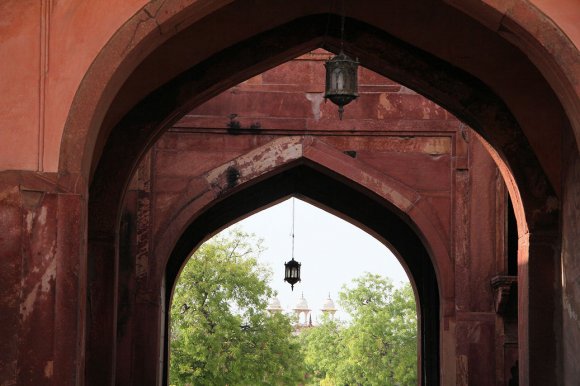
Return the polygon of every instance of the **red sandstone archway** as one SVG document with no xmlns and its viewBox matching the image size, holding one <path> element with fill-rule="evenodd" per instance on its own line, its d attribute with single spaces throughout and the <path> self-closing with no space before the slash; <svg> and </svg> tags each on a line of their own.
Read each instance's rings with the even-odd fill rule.
<svg viewBox="0 0 580 386">
<path fill-rule="evenodd" d="M 328 17 L 315 14 L 328 11 L 312 6 L 286 12 L 276 10 L 284 4 L 260 3 L 262 13 L 234 4 L 218 9 L 199 9 L 197 2 L 181 11 L 171 8 L 176 2 L 167 2 L 157 17 L 162 32 L 179 21 L 181 26 L 192 25 L 187 29 L 157 35 L 152 24 L 138 30 L 139 19 L 152 13 L 150 9 L 144 10 L 121 30 L 95 62 L 78 92 L 63 138 L 60 173 L 90 180 L 91 167 L 95 172 L 91 188 L 89 255 L 102 270 L 89 285 L 95 311 L 102 315 L 103 324 L 88 321 L 88 352 L 103 363 L 115 363 L 114 354 L 110 352 L 115 333 L 115 312 L 116 260 L 109 257 L 117 255 L 116 238 L 121 200 L 130 174 L 145 149 L 166 126 L 190 108 L 231 85 L 306 50 L 322 45 L 331 49 L 336 45 L 337 29 L 324 30 L 319 27 Z M 557 226 L 550 186 L 558 188 L 559 168 L 549 156 L 556 139 L 541 130 L 545 122 L 562 122 L 561 130 L 567 130 L 567 120 L 553 91 L 557 88 L 567 111 L 576 113 L 578 102 L 569 76 L 544 76 L 557 85 L 551 87 L 528 59 L 502 39 L 463 14 L 446 5 L 433 4 L 423 10 L 411 5 L 401 5 L 402 12 L 378 22 L 372 15 L 382 14 L 372 7 L 348 9 L 347 14 L 365 23 L 353 22 L 353 36 L 347 37 L 347 48 L 358 55 L 367 66 L 417 90 L 443 105 L 484 134 L 507 161 L 522 192 L 523 203 L 533 231 L 548 234 L 539 244 L 558 246 Z M 158 66 L 190 42 L 192 37 L 218 25 L 226 26 L 247 13 L 255 25 L 238 29 L 233 41 L 222 37 L 201 46 L 199 51 L 171 64 L 159 77 Z M 533 343 L 551 350 L 543 353 L 533 348 L 536 357 L 530 359 L 539 380 L 552 377 L 555 366 L 550 352 L 556 350 L 549 336 Z M 489 62 L 501 63 L 506 54 L 515 65 L 513 71 L 523 75 L 513 81 L 494 74 Z M 529 299 L 523 294 L 520 308 L 527 313 L 527 302 L 553 310 L 555 299 L 551 293 L 544 297 L 533 289 Z M 460 25 L 440 32 L 423 19 L 434 15 L 453 20 Z M 527 338 L 546 328 L 539 319 L 530 323 L 525 315 L 522 333 L 526 343 Z M 539 249 L 537 261 L 547 265 L 529 268 L 537 272 L 543 269 L 554 270 L 554 257 Z M 526 112 L 536 110 L 533 95 L 542 95 L 544 121 L 526 117 Z M 522 78 L 533 80 L 534 90 L 526 95 L 510 92 Z M 447 52 L 439 45 L 425 41 L 424 35 L 435 41 L 454 42 L 460 47 L 457 52 Z M 548 65 L 538 66 L 547 74 L 566 74 L 566 66 L 558 66 L 550 73 L 546 68 L 553 64 L 553 57 L 547 53 Z M 542 276 L 532 273 L 530 279 L 541 290 L 552 286 Z M 525 15 L 532 15 L 538 24 L 544 25 L 550 22 L 528 6 L 524 6 Z M 533 350 L 523 346 L 522 373 L 526 382 L 529 370 L 526 356 Z M 491 50 L 485 51 L 461 44 L 475 37 Z M 461 51 L 469 58 L 487 58 L 482 64 L 458 58 Z M 112 53 L 124 48 L 125 54 L 111 62 Z M 405 18 L 417 18 L 422 22 L 405 26 Z M 174 76 L 196 63 L 196 67 L 169 81 Z M 303 17 L 287 25 L 281 24 L 295 17 Z M 534 40 L 531 48 L 542 47 L 539 40 Z M 519 125 L 532 143 L 532 147 L 526 142 Z M 103 380 L 113 379 L 112 373 L 105 372 Z M 232 56 L 242 59 L 228 66 Z M 550 320 L 548 329 L 559 331 Z M 139 36 L 127 45 L 125 38 Z M 525 263 L 522 273 L 526 277 L 528 267 Z M 547 182 L 542 169 L 546 171 L 551 184 Z M 404 40 L 396 40 L 384 30 Z M 150 96 L 136 104 L 145 94 Z M 534 189 L 539 185 L 545 186 L 543 190 Z M 136 29 L 144 35 L 134 35 Z M 292 36 L 282 43 L 282 37 Z"/>
<path fill-rule="evenodd" d="M 157 310 L 151 294 L 159 290 L 163 282 L 170 288 L 181 265 L 192 249 L 212 231 L 271 202 L 286 194 L 302 194 L 326 205 L 326 209 L 338 211 L 383 240 L 394 240 L 397 247 L 413 260 L 417 256 L 403 244 L 424 245 L 430 252 L 422 251 L 423 261 L 432 261 L 433 266 L 429 270 L 444 278 L 438 285 L 447 292 L 439 298 L 425 297 L 425 289 L 420 290 L 423 306 L 432 307 L 440 303 L 444 319 L 449 320 L 454 308 L 454 294 L 453 269 L 450 265 L 450 252 L 440 232 L 440 225 L 427 196 L 397 181 L 388 171 L 397 173 L 397 167 L 386 168 L 380 171 L 311 136 L 283 136 L 262 145 L 214 169 L 203 172 L 192 172 L 179 184 L 180 194 L 170 199 L 163 199 L 163 211 L 151 213 L 153 217 L 161 218 L 150 235 L 155 250 L 140 263 L 150 267 L 146 279 L 140 278 L 139 290 L 132 296 L 149 300 L 145 304 L 124 302 L 118 319 L 123 339 L 118 349 L 125 353 L 133 351 L 132 355 L 124 356 L 117 369 L 117 381 L 126 384 L 131 382 L 130 368 L 141 363 L 156 363 L 160 344 L 149 333 L 159 329 L 160 320 L 150 317 L 164 313 Z M 396 221 L 386 226 L 377 225 L 375 217 L 393 218 L 393 210 L 413 224 L 421 240 L 386 230 L 401 227 Z M 369 197 L 364 195 L 362 200 L 343 192 L 350 189 L 363 190 L 382 201 L 391 202 L 392 212 L 379 206 L 369 210 L 358 204 Z M 153 365 L 132 374 L 140 384 L 157 376 L 148 372 L 158 368 Z M 427 318 L 424 324 L 431 327 L 430 334 L 425 331 L 424 338 L 438 336 L 438 318 Z M 123 267 L 121 275 L 131 275 L 130 257 L 122 253 Z M 432 366 L 439 353 L 430 351 L 421 356 Z M 299 168 L 313 176 L 306 183 L 295 176 Z M 166 276 L 163 268 L 176 243 L 180 245 L 172 256 Z M 442 348 L 445 352 L 454 349 L 448 338 Z M 418 272 L 415 262 L 413 278 L 419 278 L 426 274 Z M 167 141 L 187 148 L 186 142 L 182 143 L 174 138 Z M 224 134 L 224 138 L 230 137 L 228 143 L 234 144 L 236 136 Z M 233 175 L 238 176 L 233 185 L 229 177 Z M 126 214 L 135 221 L 136 212 Z M 159 176 L 151 179 L 162 181 L 163 177 Z M 419 285 L 425 284 L 423 279 L 418 279 Z M 150 315 L 139 318 L 131 315 Z M 191 162 L 184 162 L 185 170 Z M 151 186 L 151 197 L 156 197 Z M 433 379 L 433 371 L 427 373 Z M 334 188 L 323 188 L 330 184 Z M 157 159 L 156 154 L 148 157 Z M 131 286 L 126 280 L 123 285 Z"/>
<path fill-rule="evenodd" d="M 280 164 L 261 170 L 256 170 L 242 159 L 237 159 L 209 173 L 219 187 L 220 195 L 209 202 L 203 193 L 176 212 L 175 223 L 183 231 L 176 233 L 174 227 L 165 230 L 155 238 L 163 241 L 155 251 L 155 256 L 167 262 L 167 269 L 154 279 L 165 292 L 165 304 L 170 304 L 172 289 L 182 266 L 196 247 L 219 230 L 245 216 L 294 194 L 361 227 L 394 250 L 408 273 L 416 295 L 420 333 L 419 368 L 420 384 L 438 384 L 440 375 L 439 364 L 440 309 L 445 309 L 446 298 L 453 297 L 453 293 L 441 296 L 441 288 L 453 292 L 454 288 L 437 281 L 436 260 L 444 265 L 439 267 L 442 276 L 451 275 L 450 267 L 445 265 L 449 260 L 448 251 L 442 243 L 437 230 L 422 211 L 430 205 L 420 199 L 416 193 L 393 181 L 392 185 L 381 183 L 372 178 L 372 170 L 361 171 L 355 161 L 340 153 L 328 152 L 328 148 L 321 144 L 309 144 L 307 139 L 303 152 L 297 159 L 280 159 Z M 228 186 L 224 172 L 234 166 L 243 177 L 233 186 Z M 139 362 L 155 363 L 155 351 L 150 350 L 139 356 Z M 168 341 L 164 340 L 164 351 L 163 372 L 167 372 Z M 149 328 L 140 327 L 137 331 L 159 330 L 159 325 L 145 321 Z M 164 325 L 167 332 L 168 314 L 161 312 L 165 319 L 156 321 Z M 334 168 L 328 169 L 312 159 L 324 160 Z M 282 140 L 287 144 L 296 145 L 296 140 Z M 384 196 L 385 192 L 395 202 L 388 202 Z M 414 204 L 407 201 L 408 195 L 415 199 Z M 257 154 L 247 154 L 246 161 Z M 215 196 L 215 192 L 207 192 L 209 196 Z"/>
<path fill-rule="evenodd" d="M 119 308 L 118 325 L 120 339 L 117 357 L 122 358 L 117 368 L 117 382 L 142 384 L 159 377 L 157 363 L 160 349 L 167 342 L 157 336 L 151 337 L 151 331 L 163 330 L 163 315 L 167 316 L 164 304 L 170 304 L 169 295 L 182 265 L 196 246 L 223 227 L 290 194 L 298 194 L 364 229 L 395 250 L 412 281 L 418 302 L 421 321 L 421 367 L 423 384 L 439 383 L 439 309 L 453 310 L 455 287 L 449 279 L 453 274 L 450 252 L 430 199 L 391 176 L 349 156 L 320 140 L 309 136 L 292 136 L 275 139 L 199 176 L 192 177 L 179 194 L 164 205 L 167 209 L 151 214 L 162 219 L 155 231 L 150 235 L 154 249 L 141 264 L 150 268 L 138 275 L 125 264 L 120 273 L 121 277 L 133 277 L 137 284 L 125 280 L 120 284 L 119 293 L 124 293 L 123 298 L 149 299 L 145 302 L 125 300 Z M 123 246 L 121 256 L 126 262 L 134 259 L 126 253 L 130 248 Z M 152 364 L 137 372 L 131 369 L 144 363 Z M 157 291 L 166 302 L 157 303 L 154 299 Z M 232 170 L 237 177 L 235 181 L 231 180 Z M 437 275 L 447 279 L 438 282 Z M 122 240 L 127 237 L 124 230 Z"/>
</svg>

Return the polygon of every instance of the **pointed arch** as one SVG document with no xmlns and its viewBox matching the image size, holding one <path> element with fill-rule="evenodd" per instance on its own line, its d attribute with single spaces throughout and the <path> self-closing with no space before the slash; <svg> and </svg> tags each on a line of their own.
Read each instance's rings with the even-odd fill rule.
<svg viewBox="0 0 580 386">
<path fill-rule="evenodd" d="M 165 291 L 164 304 L 170 305 L 173 286 L 183 265 L 196 247 L 223 228 L 242 218 L 293 195 L 300 197 L 356 225 L 393 249 L 409 276 L 417 297 L 420 332 L 420 376 L 423 384 L 439 384 L 439 347 L 440 313 L 452 306 L 454 294 L 453 281 L 437 280 L 438 276 L 449 278 L 454 275 L 449 252 L 430 215 L 428 202 L 419 193 L 400 182 L 344 154 L 316 139 L 300 136 L 277 139 L 204 174 L 205 185 L 196 180 L 197 190 L 185 189 L 175 205 L 169 220 L 154 239 L 160 241 L 152 254 L 167 265 L 161 276 L 152 279 Z M 168 365 L 167 357 L 168 343 L 164 340 L 164 373 Z M 168 325 L 168 312 L 162 312 L 165 317 L 164 326 Z M 239 178 L 231 182 L 232 169 Z"/>
</svg>

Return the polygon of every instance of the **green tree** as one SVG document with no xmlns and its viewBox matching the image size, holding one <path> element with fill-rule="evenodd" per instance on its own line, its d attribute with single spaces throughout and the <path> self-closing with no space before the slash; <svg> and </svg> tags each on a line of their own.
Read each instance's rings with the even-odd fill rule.
<svg viewBox="0 0 580 386">
<path fill-rule="evenodd" d="M 340 294 L 340 304 L 349 314 L 351 319 L 347 324 L 341 325 L 329 319 L 324 319 L 320 327 L 309 330 L 302 336 L 304 353 L 310 384 L 330 385 L 415 385 L 417 381 L 417 326 L 416 311 L 413 292 L 409 284 L 397 289 L 388 278 L 367 274 L 354 280 L 351 287 L 344 286 Z"/>
<path fill-rule="evenodd" d="M 184 267 L 175 288 L 171 310 L 170 365 L 170 385 L 294 385 L 300 382 L 304 376 L 303 362 L 297 340 L 292 334 L 291 320 L 283 314 L 268 315 L 266 309 L 268 299 L 275 294 L 267 284 L 271 273 L 256 261 L 262 249 L 261 244 L 252 237 L 240 231 L 235 231 L 225 237 L 218 235 L 202 245 Z"/>
<path fill-rule="evenodd" d="M 337 374 L 337 369 L 346 358 L 341 357 L 347 353 L 343 348 L 343 335 L 344 327 L 341 323 L 326 316 L 323 316 L 321 324 L 313 328 L 304 329 L 299 336 L 303 353 L 307 376 L 307 385 L 315 385 L 334 386 L 333 374 Z"/>
<path fill-rule="evenodd" d="M 367 274 L 355 280 L 352 288 L 344 287 L 340 295 L 340 304 L 352 316 L 352 322 L 345 332 L 344 339 L 350 360 L 337 370 L 337 378 L 347 384 L 382 385 L 414 385 L 417 381 L 416 369 L 417 365 L 417 331 L 416 310 L 413 293 L 410 284 L 396 289 L 390 280 L 378 275 Z"/>
</svg>

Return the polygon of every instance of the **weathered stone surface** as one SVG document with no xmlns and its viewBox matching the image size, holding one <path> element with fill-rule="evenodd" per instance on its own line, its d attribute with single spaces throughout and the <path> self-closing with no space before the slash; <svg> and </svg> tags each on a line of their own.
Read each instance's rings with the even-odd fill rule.
<svg viewBox="0 0 580 386">
<path fill-rule="evenodd" d="M 569 358 L 580 358 L 580 260 L 577 255 L 580 250 L 580 156 L 572 149 L 568 164 L 566 189 L 565 193 L 566 203 L 563 211 L 568 214 L 564 219 L 563 226 L 564 237 L 562 248 L 562 270 L 564 274 L 562 278 L 563 328 L 567 333 L 563 342 L 564 346 L 564 357 Z M 580 367 L 568 362 L 564 362 L 564 380 L 571 383 L 580 378 Z"/>
<path fill-rule="evenodd" d="M 0 237 L 0 253 L 3 267 L 0 271 L 1 290 L 0 295 L 0 306 L 2 310 L 0 314 L 0 322 L 5 328 L 0 329 L 0 340 L 3 348 L 0 352 L 0 378 L 8 385 L 16 385 L 19 368 L 18 361 L 18 355 L 21 345 L 19 341 L 20 333 L 19 329 L 21 301 L 21 279 L 23 275 L 23 267 L 21 261 L 21 245 L 23 236 L 21 199 L 17 187 L 11 188 L 4 187 L 0 192 L 0 224 L 2 224 L 3 233 Z"/>
<path fill-rule="evenodd" d="M 7 232 L 0 243 L 0 251 L 6 268 L 2 270 L 2 308 L 8 311 L 2 312 L 0 323 L 7 327 L 2 329 L 3 350 L 0 356 L 0 377 L 5 385 L 36 384 L 40 385 L 73 384 L 79 380 L 80 365 L 72 354 L 79 348 L 81 332 L 77 313 L 84 308 L 84 300 L 79 299 L 82 269 L 79 257 L 79 225 L 83 219 L 80 196 L 14 188 L 5 188 L 0 194 L 0 222 Z M 28 175 L 21 181 L 31 181 Z"/>
<path fill-rule="evenodd" d="M 150 385 L 158 381 L 156 345 L 135 338 L 136 357 L 120 355 L 130 353 L 116 316 L 131 318 L 158 312 L 155 288 L 146 288 L 139 298 L 152 307 L 121 309 L 121 288 L 135 291 L 134 260 L 121 260 L 119 249 L 122 200 L 138 160 L 165 128 L 192 108 L 246 78 L 245 101 L 237 104 L 254 111 L 260 96 L 289 93 L 290 106 L 264 102 L 276 116 L 251 114 L 237 119 L 247 129 L 259 121 L 264 136 L 233 130 L 221 146 L 231 150 L 227 160 L 209 156 L 205 167 L 193 157 L 169 162 L 191 162 L 192 168 L 204 173 L 267 143 L 280 134 L 313 135 L 323 131 L 332 136 L 336 130 L 356 130 L 359 121 L 370 131 L 393 134 L 425 132 L 425 139 L 457 132 L 461 125 L 448 114 L 410 92 L 408 86 L 437 101 L 470 124 L 499 151 L 498 162 L 514 199 L 520 232 L 519 350 L 521 384 L 570 384 L 578 380 L 578 286 L 577 165 L 580 130 L 580 63 L 578 49 L 580 8 L 576 1 L 508 1 L 378 2 L 370 0 L 345 3 L 348 28 L 344 47 L 377 73 L 361 70 L 361 100 L 348 107 L 346 120 L 337 123 L 335 106 L 322 103 L 319 76 L 326 54 L 317 50 L 301 59 L 297 74 L 282 68 L 251 78 L 256 74 L 319 46 L 338 50 L 340 38 L 337 15 L 327 17 L 328 3 L 305 0 L 286 2 L 259 0 L 254 2 L 174 0 L 154 1 L 6 1 L 0 5 L 0 58 L 0 90 L 7 98 L 0 108 L 0 254 L 3 263 L 0 272 L 0 382 L 4 385 L 83 385 L 130 384 Z M 491 199 L 491 184 L 478 192 L 468 186 L 476 180 L 462 177 L 484 170 L 471 171 L 474 152 L 455 135 L 451 153 L 430 156 L 450 157 L 450 174 L 443 177 L 447 159 L 435 168 L 439 186 L 429 191 L 427 168 L 406 175 L 382 167 L 391 159 L 399 165 L 428 161 L 417 149 L 393 147 L 390 155 L 365 152 L 365 144 L 324 141 L 338 153 L 320 151 L 318 157 L 354 179 L 370 175 L 385 174 L 422 197 L 407 213 L 442 230 L 432 233 L 447 241 L 435 249 L 447 257 L 455 275 L 465 269 L 466 276 L 441 289 L 442 327 L 441 381 L 450 385 L 480 373 L 468 349 L 455 352 L 455 304 L 485 310 L 490 296 L 476 290 L 484 282 L 469 275 L 480 269 L 486 278 L 494 268 L 486 256 L 502 269 L 498 236 L 490 253 L 481 241 L 470 243 L 479 227 L 460 216 L 481 216 L 487 230 L 493 228 L 490 213 L 472 206 L 475 199 Z M 222 198 L 206 188 L 203 177 L 183 181 L 184 172 L 176 168 L 159 179 L 168 189 L 151 198 L 141 194 L 141 211 L 135 206 L 128 212 L 145 217 L 148 204 L 170 219 L 173 201 L 184 192 L 199 193 L 189 209 L 202 212 Z M 180 123 L 188 129 L 212 128 L 228 132 L 229 113 L 214 105 L 216 116 L 195 116 Z M 157 259 L 140 260 L 140 278 L 146 270 L 162 271 Z M 158 319 L 146 319 L 150 324 L 136 325 L 135 331 L 159 328 Z M 512 364 L 517 349 L 497 343 Z M 405 84 L 381 83 L 380 72 Z M 176 239 L 184 229 L 170 228 L 167 233 Z M 352 164 L 340 156 L 344 151 L 355 157 Z M 146 356 L 153 364 L 140 373 Z M 503 377 L 506 382 L 513 368 L 505 367 Z M 142 236 L 141 252 L 148 250 Z"/>
</svg>

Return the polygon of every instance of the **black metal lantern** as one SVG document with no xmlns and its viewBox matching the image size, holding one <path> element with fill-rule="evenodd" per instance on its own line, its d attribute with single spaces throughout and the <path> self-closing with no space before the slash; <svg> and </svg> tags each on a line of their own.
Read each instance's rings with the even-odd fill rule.
<svg viewBox="0 0 580 386">
<path fill-rule="evenodd" d="M 294 230 L 295 222 L 295 200 L 296 199 L 292 198 L 292 231 L 291 235 L 292 239 L 292 259 L 289 261 L 284 263 L 285 267 L 285 274 L 284 281 L 288 282 L 291 286 L 292 292 L 293 290 L 294 284 L 301 281 L 300 275 L 300 271 L 301 263 L 297 262 L 294 258 L 294 250 L 295 234 Z"/>
<path fill-rule="evenodd" d="M 339 107 L 339 117 L 341 121 L 345 105 L 358 98 L 358 60 L 353 60 L 342 51 L 339 54 L 325 62 L 326 72 L 326 85 L 324 97 L 330 100 Z"/>
<path fill-rule="evenodd" d="M 291 286 L 292 291 L 294 284 L 301 281 L 300 276 L 300 271 L 301 263 L 295 261 L 293 257 L 291 260 L 285 263 L 285 276 L 284 281 L 288 282 Z"/>
</svg>

